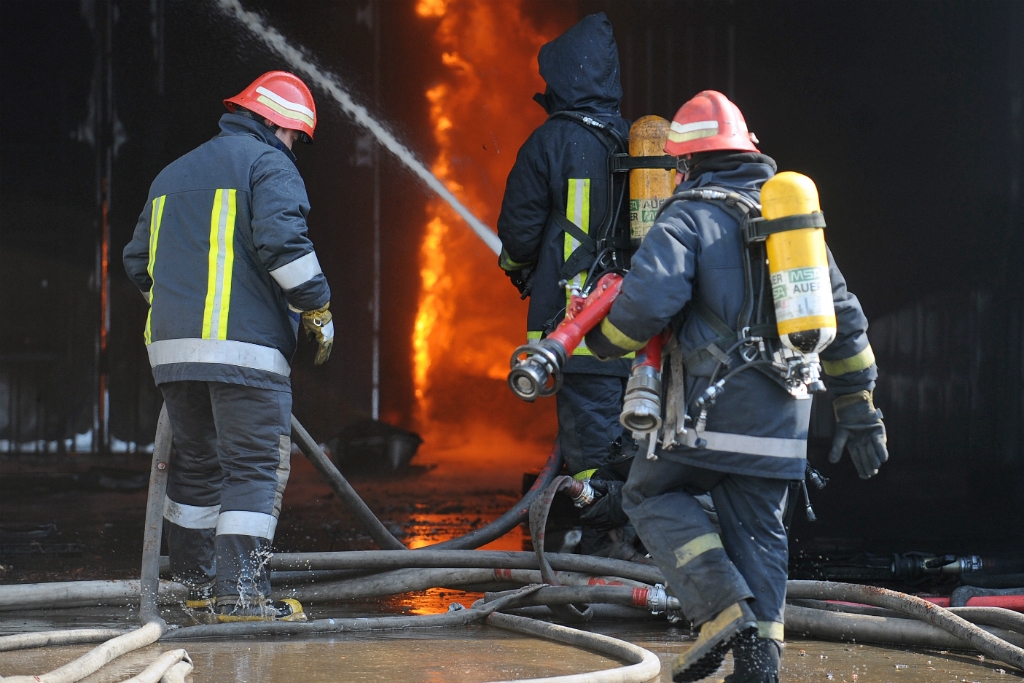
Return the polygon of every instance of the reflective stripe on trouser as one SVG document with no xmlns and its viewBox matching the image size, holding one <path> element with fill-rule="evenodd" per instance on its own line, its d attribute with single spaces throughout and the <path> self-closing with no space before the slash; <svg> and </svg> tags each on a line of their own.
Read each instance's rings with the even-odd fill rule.
<svg viewBox="0 0 1024 683">
<path fill-rule="evenodd" d="M 781 627 L 768 627 L 768 622 L 782 624 L 787 574 L 788 548 L 783 519 L 789 481 L 722 473 L 670 461 L 664 458 L 653 461 L 638 456 L 633 463 L 627 483 L 623 489 L 623 507 L 643 542 L 665 576 L 672 591 L 680 600 L 685 615 L 696 625 L 703 623 L 731 604 L 745 598 L 754 598 L 751 607 L 760 624 L 765 623 L 766 634 L 779 634 Z M 711 492 L 721 530 L 720 535 L 693 494 Z"/>
<path fill-rule="evenodd" d="M 182 381 L 161 384 L 174 436 L 175 455 L 170 466 L 167 495 L 170 502 L 165 506 L 172 573 L 195 580 L 216 574 L 218 598 L 250 600 L 270 595 L 269 578 L 263 562 L 273 539 L 290 468 L 290 433 L 291 393 L 218 382 Z"/>
</svg>

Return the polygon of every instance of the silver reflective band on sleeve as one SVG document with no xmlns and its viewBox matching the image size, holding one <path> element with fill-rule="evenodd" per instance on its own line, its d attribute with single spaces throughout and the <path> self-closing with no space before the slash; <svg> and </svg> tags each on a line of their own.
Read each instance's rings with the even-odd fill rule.
<svg viewBox="0 0 1024 683">
<path fill-rule="evenodd" d="M 696 438 L 703 438 L 706 442 L 705 449 L 771 457 L 806 459 L 806 439 L 790 439 L 770 437 L 760 437 L 736 434 L 702 431 L 697 435 L 694 430 L 689 430 L 682 439 L 685 445 L 696 448 Z"/>
<path fill-rule="evenodd" d="M 322 271 L 315 252 L 311 252 L 285 265 L 270 271 L 270 274 L 283 290 L 287 291 L 299 286 L 319 275 Z"/>
<path fill-rule="evenodd" d="M 239 341 L 185 338 L 181 339 L 163 340 L 152 342 L 147 348 L 152 367 L 178 363 L 206 363 L 231 365 L 265 371 L 285 376 L 290 376 L 290 367 L 286 358 L 277 349 Z"/>
<path fill-rule="evenodd" d="M 220 505 L 204 507 L 192 506 L 176 502 L 165 496 L 164 519 L 180 527 L 192 529 L 215 529 L 218 524 L 218 518 L 220 511 Z"/>
<path fill-rule="evenodd" d="M 216 527 L 218 535 L 242 535 L 259 537 L 272 541 L 276 530 L 277 520 L 273 515 L 262 513 L 243 511 L 226 511 L 221 513 Z"/>
</svg>

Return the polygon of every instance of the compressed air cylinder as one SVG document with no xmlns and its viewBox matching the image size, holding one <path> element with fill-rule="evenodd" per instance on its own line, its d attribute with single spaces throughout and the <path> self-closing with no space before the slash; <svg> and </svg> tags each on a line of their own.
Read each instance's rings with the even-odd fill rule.
<svg viewBox="0 0 1024 683">
<path fill-rule="evenodd" d="M 778 329 L 781 341 L 790 349 L 802 354 L 816 354 L 828 346 L 836 336 L 836 321 L 823 228 L 819 227 L 805 227 L 774 232 L 767 237 L 766 248 Z M 815 218 L 810 214 L 821 214 L 816 186 L 810 178 L 794 172 L 781 172 L 765 183 L 761 192 L 762 216 L 767 221 L 786 219 L 795 224 L 815 222 L 823 224 L 823 220 L 802 221 L 800 217 Z"/>
<path fill-rule="evenodd" d="M 630 173 L 630 226 L 632 247 L 637 248 L 653 224 L 654 218 L 663 202 L 672 195 L 675 188 L 674 181 L 675 171 L 660 169 L 632 169 Z M 629 155 L 634 156 L 664 156 L 663 150 L 670 126 L 670 122 L 660 116 L 650 115 L 639 119 L 631 126 L 629 134 Z"/>
</svg>

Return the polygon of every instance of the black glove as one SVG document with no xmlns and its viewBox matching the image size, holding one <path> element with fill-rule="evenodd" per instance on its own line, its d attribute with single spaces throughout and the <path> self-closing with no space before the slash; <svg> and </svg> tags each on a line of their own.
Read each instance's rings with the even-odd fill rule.
<svg viewBox="0 0 1024 683">
<path fill-rule="evenodd" d="M 582 523 L 586 526 L 605 531 L 620 527 L 626 524 L 630 521 L 622 508 L 622 488 L 625 482 L 612 480 L 590 479 L 590 485 L 600 496 L 594 503 L 584 509 L 580 516 Z"/>
<path fill-rule="evenodd" d="M 887 461 L 886 434 L 881 411 L 874 408 L 872 392 L 862 391 L 854 394 L 839 396 L 833 403 L 837 424 L 836 431 L 829 459 L 830 463 L 837 463 L 841 459 L 844 448 L 848 448 L 859 476 L 863 479 L 867 479 L 876 474 L 881 464 Z"/>
<path fill-rule="evenodd" d="M 531 295 L 533 276 L 535 272 L 535 267 L 529 266 L 520 269 L 511 271 L 505 271 L 510 280 L 520 293 L 520 298 L 525 299 Z"/>
</svg>

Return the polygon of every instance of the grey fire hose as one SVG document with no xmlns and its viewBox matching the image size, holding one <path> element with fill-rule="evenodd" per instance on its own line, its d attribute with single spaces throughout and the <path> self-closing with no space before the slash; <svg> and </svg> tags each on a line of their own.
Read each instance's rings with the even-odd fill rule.
<svg viewBox="0 0 1024 683">
<path fill-rule="evenodd" d="M 161 408 L 158 419 L 150 477 L 144 533 L 142 561 L 140 576 L 140 605 L 139 618 L 143 624 L 156 622 L 166 629 L 166 624 L 160 616 L 157 605 L 157 599 L 159 591 L 159 566 L 164 507 L 172 442 L 171 430 L 166 405 Z"/>
<path fill-rule="evenodd" d="M 839 641 L 941 649 L 964 649 L 964 641 L 948 632 L 918 620 L 896 616 L 878 616 L 812 608 L 787 604 L 785 613 L 787 634 L 792 634 Z M 1024 645 L 1024 636 L 1006 629 L 984 626 L 984 630 L 996 637 L 1013 645 Z"/>
<path fill-rule="evenodd" d="M 537 478 L 529 490 L 519 502 L 494 521 L 463 536 L 429 546 L 432 549 L 473 549 L 478 548 L 504 535 L 527 518 L 531 505 L 557 476 L 562 465 L 560 450 L 556 445 Z"/>
<path fill-rule="evenodd" d="M 469 609 L 450 609 L 446 614 L 378 617 L 372 618 L 343 618 L 325 619 L 303 622 L 239 622 L 223 624 L 194 626 L 168 631 L 161 640 L 187 640 L 220 637 L 236 637 L 261 635 L 298 634 L 400 630 L 412 627 L 435 627 L 463 625 L 487 617 L 491 612 L 502 609 L 525 596 L 542 588 L 542 585 L 532 585 L 512 592 L 504 598 Z"/>
<path fill-rule="evenodd" d="M 555 495 L 560 491 L 568 488 L 575 480 L 569 476 L 558 476 L 529 507 L 529 525 L 532 543 L 534 548 L 539 569 L 546 584 L 558 586 L 558 581 L 544 551 L 546 524 Z M 593 611 L 585 604 L 560 603 L 548 606 L 556 615 L 565 620 L 584 622 L 593 618 Z"/>
<path fill-rule="evenodd" d="M 618 639 L 527 618 L 494 612 L 487 617 L 487 624 L 514 631 L 558 641 L 566 644 L 591 650 L 631 662 L 630 666 L 602 671 L 533 680 L 566 683 L 641 683 L 657 678 L 661 668 L 658 656 L 647 650 Z"/>
<path fill-rule="evenodd" d="M 378 546 L 387 550 L 405 550 L 406 546 L 402 543 L 385 527 L 341 474 L 315 441 L 292 414 L 291 419 L 292 434 L 295 442 L 321 475 L 330 485 L 333 491 L 352 513 Z"/>
<path fill-rule="evenodd" d="M 535 553 L 522 551 L 436 550 L 430 548 L 406 552 L 378 550 L 311 553 L 281 553 L 274 555 L 270 562 L 271 568 L 280 570 L 337 569 L 387 570 L 391 569 L 443 567 L 466 568 L 495 567 L 514 569 L 539 569 L 539 561 Z M 565 553 L 546 553 L 545 556 L 553 569 L 627 578 L 647 584 L 664 583 L 664 578 L 656 566 L 609 558 Z"/>
<path fill-rule="evenodd" d="M 877 587 L 843 583 L 811 581 L 788 581 L 787 586 L 787 597 L 793 599 L 806 598 L 854 602 L 890 609 L 937 627 L 953 635 L 988 656 L 1024 670 L 1024 649 L 1006 642 L 947 610 L 920 598 Z"/>
</svg>

